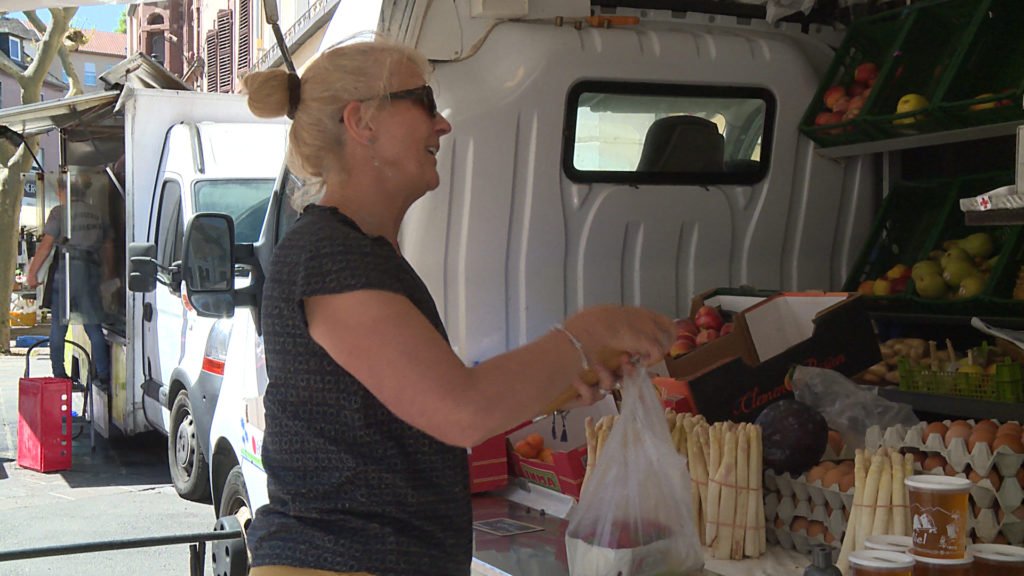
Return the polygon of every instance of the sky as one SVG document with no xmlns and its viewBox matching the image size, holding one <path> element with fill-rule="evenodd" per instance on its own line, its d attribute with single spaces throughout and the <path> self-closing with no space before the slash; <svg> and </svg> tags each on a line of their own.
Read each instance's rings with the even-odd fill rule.
<svg viewBox="0 0 1024 576">
<path fill-rule="evenodd" d="M 73 26 L 83 29 L 94 29 L 102 31 L 115 31 L 121 14 L 129 5 L 123 4 L 106 5 L 85 6 L 80 7 L 72 22 Z M 44 22 L 50 23 L 51 18 L 48 10 L 42 9 L 36 12 Z"/>
</svg>

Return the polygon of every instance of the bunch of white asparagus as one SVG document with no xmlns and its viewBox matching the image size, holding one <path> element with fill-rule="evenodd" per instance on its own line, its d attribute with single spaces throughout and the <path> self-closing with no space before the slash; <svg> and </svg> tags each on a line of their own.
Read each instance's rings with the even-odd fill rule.
<svg viewBox="0 0 1024 576">
<path fill-rule="evenodd" d="M 912 527 L 908 502 L 908 495 L 904 482 L 905 477 L 913 475 L 913 456 L 882 447 L 877 452 L 861 449 L 856 450 L 855 463 L 854 498 L 837 565 L 845 574 L 849 571 L 848 558 L 850 553 L 864 548 L 865 540 L 872 535 L 910 535 Z"/>
<path fill-rule="evenodd" d="M 762 481 L 763 477 L 761 431 L 757 425 L 727 422 L 709 425 L 703 417 L 666 409 L 666 419 L 672 440 L 678 452 L 688 460 L 695 527 L 702 544 L 710 547 L 714 558 L 739 560 L 745 557 L 757 558 L 766 551 L 766 536 Z M 592 470 L 601 453 L 605 439 L 616 421 L 614 416 L 604 416 L 596 423 L 589 416 L 585 422 L 588 451 L 587 474 Z"/>
</svg>

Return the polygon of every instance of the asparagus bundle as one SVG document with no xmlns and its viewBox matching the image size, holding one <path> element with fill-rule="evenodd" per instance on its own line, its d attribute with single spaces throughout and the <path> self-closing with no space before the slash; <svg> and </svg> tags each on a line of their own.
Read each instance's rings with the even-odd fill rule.
<svg viewBox="0 0 1024 576">
<path fill-rule="evenodd" d="M 691 481 L 691 501 L 693 505 L 695 527 L 702 544 L 709 546 L 716 558 L 739 560 L 745 557 L 758 557 L 766 551 L 766 533 L 762 481 L 763 475 L 761 433 L 760 428 L 751 424 L 719 423 L 710 426 L 702 416 L 676 412 L 667 408 L 665 418 L 672 442 L 679 453 L 686 457 Z M 614 423 L 614 418 L 606 416 L 596 423 L 586 422 L 588 446 L 587 474 L 591 471 L 600 455 L 603 444 Z"/>
<path fill-rule="evenodd" d="M 908 497 L 903 482 L 908 473 L 912 473 L 913 457 L 883 448 L 875 453 L 861 449 L 856 450 L 853 507 L 847 525 L 837 565 L 844 574 L 849 570 L 848 557 L 851 552 L 863 549 L 868 536 L 885 534 L 910 535 Z"/>
</svg>

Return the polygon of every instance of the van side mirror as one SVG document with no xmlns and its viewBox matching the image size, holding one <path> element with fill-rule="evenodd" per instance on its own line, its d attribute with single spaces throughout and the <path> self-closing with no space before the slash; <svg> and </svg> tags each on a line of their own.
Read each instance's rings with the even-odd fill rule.
<svg viewBox="0 0 1024 576">
<path fill-rule="evenodd" d="M 142 292 L 147 293 L 155 290 L 157 278 L 156 246 L 152 243 L 130 243 L 128 250 L 129 259 L 128 268 L 128 289 L 133 292 Z"/>
<path fill-rule="evenodd" d="M 189 300 L 200 316 L 221 318 L 232 316 L 234 311 L 234 222 L 230 216 L 218 213 L 198 213 L 191 217 L 186 227 L 182 265 L 182 272 Z"/>
</svg>

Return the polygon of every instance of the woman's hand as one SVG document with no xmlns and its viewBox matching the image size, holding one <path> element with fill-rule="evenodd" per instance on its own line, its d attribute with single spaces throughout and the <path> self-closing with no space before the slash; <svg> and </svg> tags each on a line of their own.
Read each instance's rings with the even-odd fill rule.
<svg viewBox="0 0 1024 576">
<path fill-rule="evenodd" d="M 566 328 L 581 344 L 590 369 L 597 377 L 597 384 L 578 378 L 573 382 L 579 397 L 566 407 L 592 404 L 605 396 L 625 376 L 637 368 L 634 361 L 643 366 L 655 364 L 665 356 L 674 337 L 675 329 L 671 319 L 643 308 L 615 306 L 601 306 L 582 311 L 567 320 L 565 324 Z"/>
</svg>

